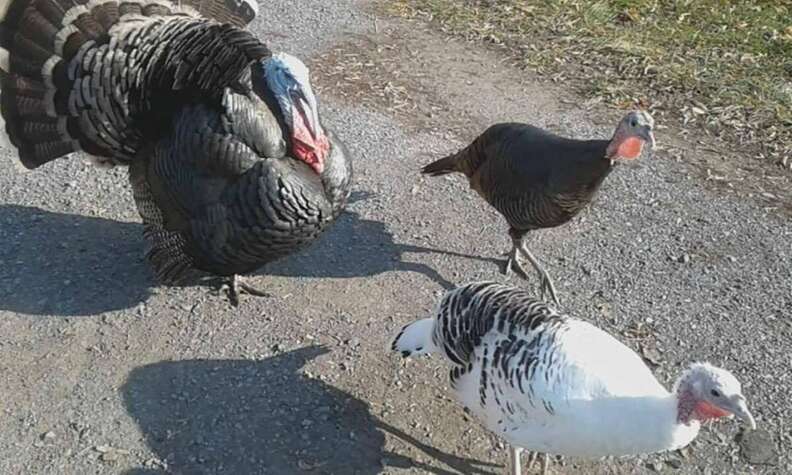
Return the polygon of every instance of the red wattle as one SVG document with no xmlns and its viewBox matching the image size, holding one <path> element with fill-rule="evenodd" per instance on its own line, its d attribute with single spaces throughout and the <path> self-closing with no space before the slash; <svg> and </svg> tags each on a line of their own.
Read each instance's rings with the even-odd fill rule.
<svg viewBox="0 0 792 475">
<path fill-rule="evenodd" d="M 315 141 L 309 131 L 302 114 L 295 109 L 292 115 L 292 152 L 295 158 L 300 159 L 312 168 L 316 173 L 321 174 L 324 168 L 324 160 L 329 150 L 329 143 L 327 137 L 322 134 Z"/>
<path fill-rule="evenodd" d="M 617 155 L 623 158 L 630 159 L 634 159 L 640 156 L 642 150 L 643 142 L 641 139 L 634 137 L 628 137 L 621 142 L 618 147 Z"/>
<path fill-rule="evenodd" d="M 695 414 L 697 419 L 703 421 L 711 419 L 714 419 L 731 415 L 731 413 L 709 403 L 705 401 L 699 401 L 696 405 L 694 409 Z"/>
</svg>

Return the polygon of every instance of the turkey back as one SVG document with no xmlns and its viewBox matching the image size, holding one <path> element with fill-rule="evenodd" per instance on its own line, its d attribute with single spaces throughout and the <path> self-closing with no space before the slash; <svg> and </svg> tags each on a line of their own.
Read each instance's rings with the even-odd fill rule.
<svg viewBox="0 0 792 475">
<path fill-rule="evenodd" d="M 0 0 L 0 111 L 5 122 L 5 130 L 23 165 L 31 169 L 76 151 L 84 151 L 107 164 L 128 164 L 137 155 L 146 135 L 156 128 L 144 125 L 161 123 L 169 118 L 159 117 L 175 97 L 181 99 L 191 94 L 200 97 L 208 91 L 217 91 L 237 80 L 251 61 L 270 55 L 268 49 L 242 28 L 255 17 L 258 8 L 254 0 L 186 0 L 176 3 L 160 0 Z"/>
</svg>

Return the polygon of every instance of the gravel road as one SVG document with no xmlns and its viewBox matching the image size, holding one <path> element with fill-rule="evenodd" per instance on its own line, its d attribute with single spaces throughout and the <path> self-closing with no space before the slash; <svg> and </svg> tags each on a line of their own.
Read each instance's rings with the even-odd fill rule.
<svg viewBox="0 0 792 475">
<path fill-rule="evenodd" d="M 416 172 L 421 165 L 464 144 L 493 121 L 523 120 L 575 137 L 609 136 L 621 113 L 581 102 L 557 84 L 549 85 L 504 64 L 496 53 L 447 39 L 423 25 L 386 18 L 370 4 L 348 0 L 277 0 L 265 3 L 254 27 L 274 48 L 305 56 L 312 68 L 325 120 L 348 144 L 355 158 L 356 182 L 351 205 L 334 227 L 310 250 L 260 270 L 254 283 L 275 296 L 268 299 L 246 298 L 233 310 L 213 285 L 170 288 L 157 285 L 142 257 L 142 232 L 123 169 L 97 170 L 77 158 L 54 162 L 34 172 L 21 172 L 10 149 L 0 153 L 0 474 L 214 474 L 500 473 L 506 460 L 505 447 L 459 410 L 447 393 L 447 371 L 439 358 L 403 361 L 385 351 L 389 339 L 404 323 L 430 312 L 445 287 L 478 279 L 502 279 L 500 254 L 510 248 L 505 223 L 475 196 L 460 177 L 425 179 Z M 599 324 L 645 355 L 668 386 L 689 361 L 705 359 L 733 370 L 742 383 L 761 430 L 739 440 L 738 423 L 725 420 L 708 426 L 687 451 L 583 464 L 570 459 L 553 470 L 569 473 L 792 473 L 789 393 L 792 339 L 792 227 L 789 206 L 761 189 L 769 171 L 751 163 L 729 169 L 712 150 L 702 150 L 668 129 L 656 134 L 664 148 L 635 166 L 618 168 L 606 181 L 596 204 L 570 225 L 536 234 L 531 245 L 556 281 L 566 311 Z M 709 163 L 717 164 L 717 176 L 704 177 Z"/>
</svg>

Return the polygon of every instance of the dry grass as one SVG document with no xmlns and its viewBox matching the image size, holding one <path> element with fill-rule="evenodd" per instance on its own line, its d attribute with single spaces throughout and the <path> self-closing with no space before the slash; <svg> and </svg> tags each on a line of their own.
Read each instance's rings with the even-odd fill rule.
<svg viewBox="0 0 792 475">
<path fill-rule="evenodd" d="M 413 71 L 409 74 L 404 69 L 404 60 L 403 53 L 388 36 L 383 34 L 375 41 L 369 38 L 361 37 L 339 45 L 312 60 L 309 65 L 314 74 L 315 87 L 320 95 L 325 91 L 351 104 L 371 109 L 384 111 L 401 121 L 403 125 L 416 129 L 421 129 L 429 126 L 428 121 L 433 111 L 440 108 L 433 94 L 420 86 L 420 71 Z"/>
<path fill-rule="evenodd" d="M 405 17 L 417 17 L 434 21 L 450 33 L 472 40 L 484 41 L 505 48 L 520 66 L 528 67 L 557 81 L 568 82 L 586 95 L 622 107 L 637 105 L 647 108 L 667 122 L 675 120 L 686 130 L 700 130 L 731 145 L 743 146 L 748 152 L 792 168 L 792 0 L 676 0 L 596 0 L 398 0 L 391 3 L 391 10 Z"/>
</svg>

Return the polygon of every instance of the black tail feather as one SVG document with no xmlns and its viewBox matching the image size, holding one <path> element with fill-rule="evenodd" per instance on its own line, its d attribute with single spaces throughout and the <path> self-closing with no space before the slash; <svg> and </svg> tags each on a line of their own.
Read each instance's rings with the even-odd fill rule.
<svg viewBox="0 0 792 475">
<path fill-rule="evenodd" d="M 453 154 L 438 160 L 427 165 L 422 168 L 422 173 L 432 176 L 439 176 L 459 171 L 457 168 L 457 155 Z"/>
<path fill-rule="evenodd" d="M 98 113 L 88 112 L 97 108 L 93 102 L 97 100 L 94 81 L 78 83 L 79 77 L 91 76 L 83 61 L 94 61 L 94 48 L 85 45 L 90 41 L 98 47 L 111 42 L 110 31 L 128 12 L 148 16 L 160 16 L 194 14 L 243 27 L 255 17 L 257 6 L 255 0 L 101 0 L 94 2 L 79 0 L 0 0 L 5 5 L 0 14 L 0 100 L 0 112 L 6 124 L 5 131 L 11 144 L 18 149 L 24 167 L 34 168 L 55 159 L 81 150 L 93 155 L 115 159 L 110 161 L 125 162 L 130 152 L 117 144 L 122 143 L 130 148 L 133 141 L 125 132 L 107 131 L 101 114 L 113 114 L 117 111 L 103 109 Z M 259 47 L 252 37 L 230 27 L 217 25 L 230 45 L 257 57 L 270 53 L 263 44 Z M 208 57 L 203 60 L 210 62 L 223 55 L 201 51 Z M 220 78 L 232 67 L 217 67 Z M 203 66 L 196 68 L 204 72 L 212 68 Z M 125 17 L 132 21 L 140 21 L 140 17 Z M 82 67 L 82 74 L 75 74 Z"/>
</svg>

